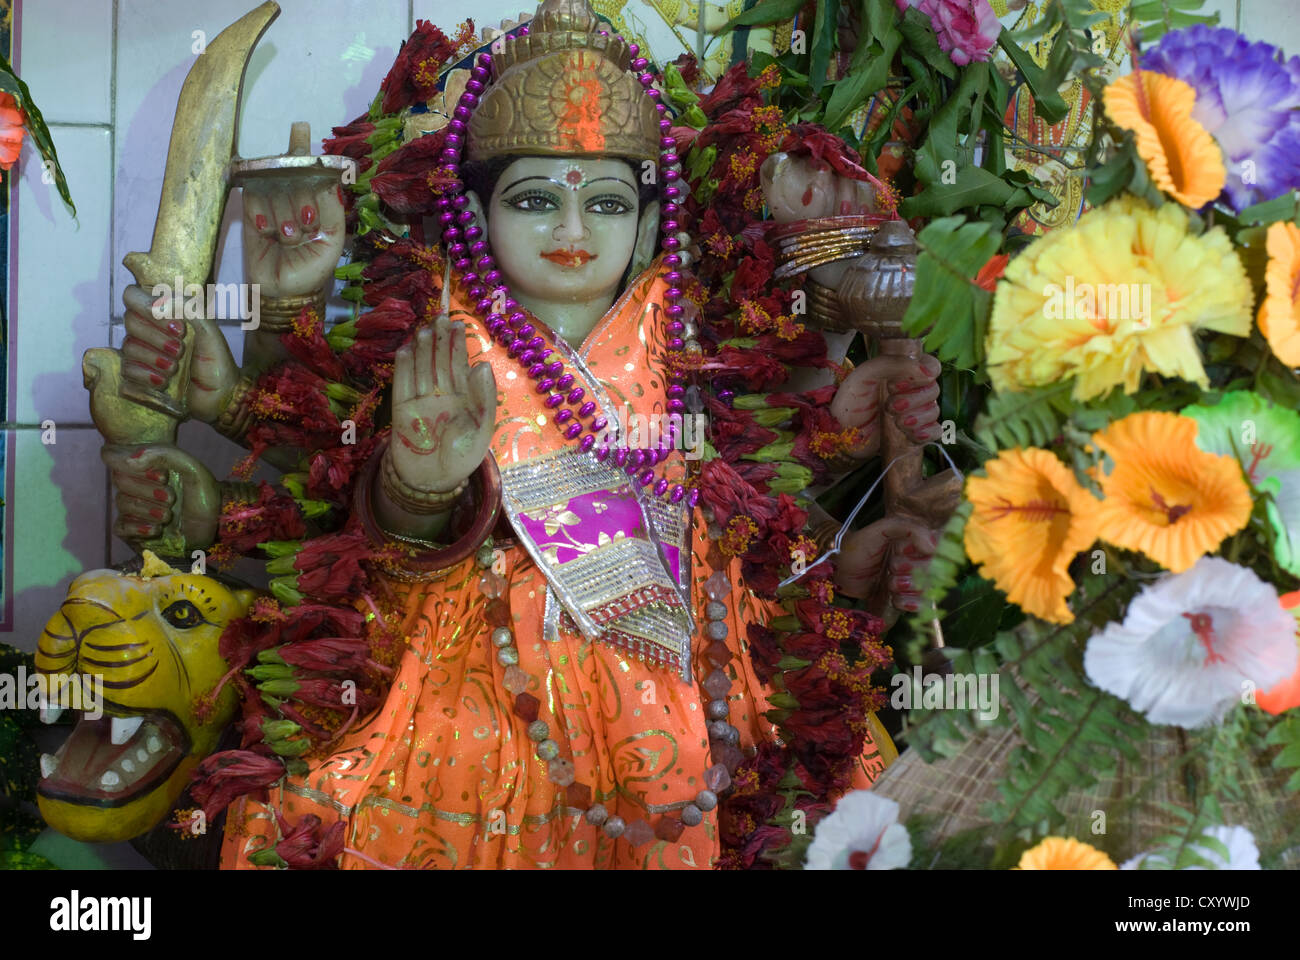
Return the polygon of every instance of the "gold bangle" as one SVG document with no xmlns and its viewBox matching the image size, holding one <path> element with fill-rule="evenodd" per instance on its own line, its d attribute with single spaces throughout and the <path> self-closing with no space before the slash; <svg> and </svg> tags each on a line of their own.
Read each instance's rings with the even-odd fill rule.
<svg viewBox="0 0 1300 960">
<path fill-rule="evenodd" d="M 381 483 L 384 491 L 391 501 L 409 513 L 420 515 L 436 514 L 446 512 L 455 501 L 463 494 L 467 487 L 467 480 L 462 480 L 453 490 L 442 492 L 420 490 L 411 486 L 399 477 L 389 457 L 385 455 L 382 459 Z"/>
<path fill-rule="evenodd" d="M 325 291 L 297 296 L 282 297 L 258 296 L 258 326 L 253 330 L 276 334 L 292 332 L 296 321 L 304 309 L 311 309 L 323 318 L 325 308 L 326 296 Z"/>
<path fill-rule="evenodd" d="M 248 400 L 254 385 L 251 379 L 242 375 L 231 393 L 221 414 L 212 426 L 225 437 L 242 444 L 252 419 L 252 412 Z"/>
</svg>

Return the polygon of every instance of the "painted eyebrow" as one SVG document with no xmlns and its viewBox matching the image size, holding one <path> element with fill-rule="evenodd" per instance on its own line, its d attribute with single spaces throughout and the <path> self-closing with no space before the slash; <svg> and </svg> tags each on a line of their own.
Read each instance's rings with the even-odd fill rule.
<svg viewBox="0 0 1300 960">
<path fill-rule="evenodd" d="M 541 180 L 566 190 L 570 189 L 568 185 L 555 179 L 538 175 L 525 177 L 513 182 L 502 189 L 502 193 L 508 192 L 520 184 L 532 180 Z M 623 185 L 636 192 L 636 188 L 626 180 L 615 176 L 605 176 L 586 182 L 587 186 L 607 180 L 612 180 Z"/>
</svg>

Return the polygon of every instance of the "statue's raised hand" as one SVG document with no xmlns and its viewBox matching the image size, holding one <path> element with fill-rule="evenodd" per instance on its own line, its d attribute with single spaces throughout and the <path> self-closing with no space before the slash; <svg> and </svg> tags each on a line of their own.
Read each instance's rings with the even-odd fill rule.
<svg viewBox="0 0 1300 960">
<path fill-rule="evenodd" d="M 320 292 L 333 277 L 345 241 L 345 215 L 340 184 L 327 178 L 306 181 L 268 180 L 264 182 L 250 182 L 244 189 L 243 206 L 246 281 L 260 286 L 260 296 L 276 298 L 311 295 Z"/>
<path fill-rule="evenodd" d="M 387 453 L 398 479 L 419 491 L 444 492 L 452 490 L 475 471 L 486 456 L 494 429 L 496 405 L 496 384 L 491 365 L 485 362 L 469 367 L 464 323 L 453 323 L 444 315 L 436 320 L 434 326 L 420 329 L 413 339 L 396 352 L 392 396 L 392 439 Z"/>
</svg>

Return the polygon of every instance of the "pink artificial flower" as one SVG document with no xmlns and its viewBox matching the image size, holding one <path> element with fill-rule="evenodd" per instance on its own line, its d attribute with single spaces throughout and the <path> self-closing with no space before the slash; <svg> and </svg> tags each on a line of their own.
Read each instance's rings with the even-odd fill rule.
<svg viewBox="0 0 1300 960">
<path fill-rule="evenodd" d="M 940 46 L 957 66 L 964 66 L 973 61 L 987 61 L 1001 31 L 1001 25 L 988 0 L 920 0 L 919 8 L 929 16 Z"/>
</svg>

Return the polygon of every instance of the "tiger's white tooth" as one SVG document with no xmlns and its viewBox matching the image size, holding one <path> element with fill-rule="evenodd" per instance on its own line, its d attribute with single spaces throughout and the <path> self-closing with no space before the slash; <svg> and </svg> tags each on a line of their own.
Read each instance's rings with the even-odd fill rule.
<svg viewBox="0 0 1300 960">
<path fill-rule="evenodd" d="M 134 763 L 128 758 L 123 758 L 119 765 L 122 770 L 127 773 L 132 773 L 135 769 Z"/>
<path fill-rule="evenodd" d="M 159 738 L 151 735 L 146 741 L 146 745 L 150 753 L 156 754 L 162 751 L 162 744 Z"/>
<path fill-rule="evenodd" d="M 137 749 L 136 754 L 137 758 L 143 763 L 148 761 L 149 755 L 145 748 L 141 747 Z"/>
<path fill-rule="evenodd" d="M 63 711 L 61 707 L 53 707 L 42 705 L 39 714 L 41 722 L 45 724 L 53 724 L 59 719 Z"/>
<path fill-rule="evenodd" d="M 113 771 L 107 771 L 101 776 L 100 785 L 105 788 L 111 789 L 120 786 L 121 780 L 118 774 Z"/>
<path fill-rule="evenodd" d="M 121 745 L 127 743 L 141 726 L 143 722 L 143 717 L 122 718 L 112 717 L 111 722 L 111 742 L 115 745 Z"/>
<path fill-rule="evenodd" d="M 58 762 L 55 756 L 47 753 L 43 753 L 40 758 L 40 763 L 41 775 L 43 779 L 48 779 L 54 772 L 57 768 Z"/>
</svg>

